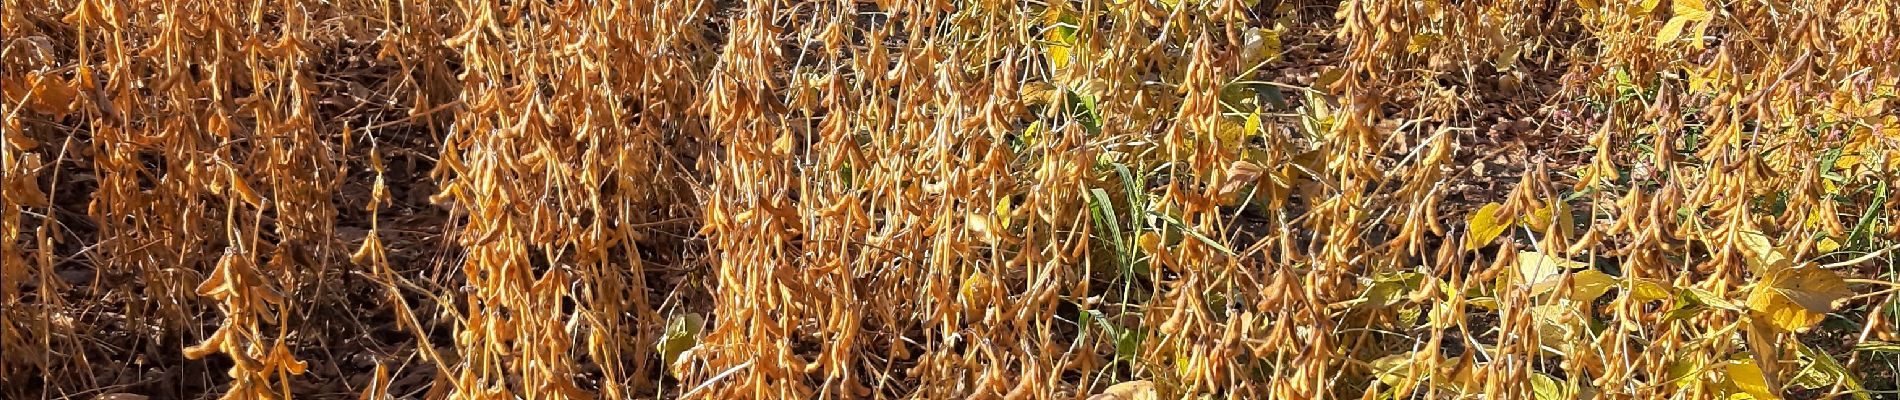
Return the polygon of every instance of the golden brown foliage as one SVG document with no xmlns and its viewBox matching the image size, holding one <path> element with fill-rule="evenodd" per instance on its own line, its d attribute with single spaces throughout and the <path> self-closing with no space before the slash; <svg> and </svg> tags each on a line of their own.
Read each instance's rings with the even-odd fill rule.
<svg viewBox="0 0 1900 400">
<path fill-rule="evenodd" d="M 618 2 L 5 0 L 0 29 L 4 140 L 0 144 L 0 394 L 13 398 L 138 394 L 164 398 L 868 398 L 1756 398 L 1893 395 L 1900 366 L 1895 244 L 1900 236 L 1900 9 L 1883 0 L 1592 0 L 626 1 Z"/>
</svg>

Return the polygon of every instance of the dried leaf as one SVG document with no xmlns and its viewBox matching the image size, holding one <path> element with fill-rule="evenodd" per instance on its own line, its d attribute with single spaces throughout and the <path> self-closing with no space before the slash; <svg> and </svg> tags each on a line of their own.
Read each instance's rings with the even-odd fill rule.
<svg viewBox="0 0 1900 400">
<path fill-rule="evenodd" d="M 1153 382 L 1145 380 L 1139 380 L 1119 383 L 1111 386 L 1100 393 L 1089 397 L 1088 400 L 1158 400 L 1158 393 Z"/>
<path fill-rule="evenodd" d="M 1844 281 L 1832 271 L 1813 267 L 1777 269 L 1753 288 L 1748 299 L 1748 308 L 1754 317 L 1765 319 L 1776 328 L 1790 332 L 1802 332 L 1818 323 L 1842 301 L 1853 294 Z"/>
<path fill-rule="evenodd" d="M 1259 165 L 1243 160 L 1235 160 L 1225 171 L 1225 178 L 1221 185 L 1216 188 L 1215 194 L 1218 198 L 1229 199 L 1236 197 L 1245 186 L 1259 181 L 1264 171 Z"/>
</svg>

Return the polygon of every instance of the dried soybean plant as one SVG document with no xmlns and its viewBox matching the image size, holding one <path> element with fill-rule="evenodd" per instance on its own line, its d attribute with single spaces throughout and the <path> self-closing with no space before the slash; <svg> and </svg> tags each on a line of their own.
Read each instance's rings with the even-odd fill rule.
<svg viewBox="0 0 1900 400">
<path fill-rule="evenodd" d="M 1868 398 L 1894 392 L 1897 210 L 1891 186 L 1900 170 L 1896 12 L 1881 1 L 1313 1 L 1267 0 L 1004 1 L 629 1 L 623 2 L 6 0 L 0 58 L 5 141 L 0 143 L 0 346 L 0 372 L 8 397 L 84 396 L 112 392 L 172 397 L 264 398 L 362 393 L 371 398 L 1414 398 Z"/>
</svg>

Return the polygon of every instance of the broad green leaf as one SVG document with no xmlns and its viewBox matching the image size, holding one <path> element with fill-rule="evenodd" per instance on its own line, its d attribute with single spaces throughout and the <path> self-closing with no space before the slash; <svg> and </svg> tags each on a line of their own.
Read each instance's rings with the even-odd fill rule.
<svg viewBox="0 0 1900 400">
<path fill-rule="evenodd" d="M 1222 111 L 1228 111 L 1237 112 L 1241 110 L 1258 109 L 1258 91 L 1254 84 L 1242 83 L 1223 85 L 1218 94 L 1222 107 Z M 1234 135 L 1242 137 L 1251 133 L 1238 132 L 1239 126 L 1227 125 L 1241 135 Z"/>
<path fill-rule="evenodd" d="M 1147 332 L 1139 329 L 1124 329 L 1119 333 L 1116 343 L 1116 355 L 1118 359 L 1133 359 L 1141 353 L 1141 344 L 1146 339 Z"/>
<path fill-rule="evenodd" d="M 1752 289 L 1748 299 L 1748 306 L 1752 316 L 1765 319 L 1778 329 L 1789 332 L 1802 332 L 1818 323 L 1843 300 L 1853 294 L 1842 279 L 1832 271 L 1813 267 L 1781 269 L 1774 271 Z"/>
<path fill-rule="evenodd" d="M 1285 95 L 1278 86 L 1267 85 L 1260 88 L 1261 94 L 1264 95 L 1269 105 L 1278 110 L 1284 110 L 1289 108 Z"/>
</svg>

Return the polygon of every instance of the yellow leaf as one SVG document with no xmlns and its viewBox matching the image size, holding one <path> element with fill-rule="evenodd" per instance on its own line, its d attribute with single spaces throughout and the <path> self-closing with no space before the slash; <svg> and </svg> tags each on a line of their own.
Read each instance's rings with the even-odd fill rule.
<svg viewBox="0 0 1900 400">
<path fill-rule="evenodd" d="M 673 367 L 687 352 L 698 344 L 697 340 L 704 327 L 704 317 L 697 313 L 685 313 L 668 318 L 663 335 L 656 343 L 656 349 L 661 357 L 662 365 L 669 367 L 667 371 L 678 376 L 680 371 L 675 371 Z"/>
<path fill-rule="evenodd" d="M 1070 64 L 1074 47 L 1078 44 L 1078 35 L 1080 19 L 1076 16 L 1065 12 L 1059 12 L 1052 9 L 1050 13 L 1046 13 L 1043 18 L 1046 25 L 1043 31 L 1043 38 L 1049 43 L 1046 51 L 1053 66 L 1058 69 L 1063 68 Z"/>
<path fill-rule="evenodd" d="M 1422 52 L 1427 49 L 1433 44 L 1437 43 L 1443 39 L 1443 35 L 1432 33 L 1421 33 L 1410 36 L 1406 49 L 1407 53 L 1416 54 Z"/>
<path fill-rule="evenodd" d="M 1566 205 L 1559 203 L 1553 203 L 1534 210 L 1530 215 L 1518 217 L 1517 223 L 1530 228 L 1535 231 L 1548 234 L 1554 234 L 1569 237 L 1574 229 L 1574 223 Z M 1553 233 L 1551 229 L 1554 225 L 1558 229 Z"/>
<path fill-rule="evenodd" d="M 1066 45 L 1050 45 L 1047 50 L 1047 54 L 1053 66 L 1058 69 L 1064 68 L 1070 64 L 1072 46 Z"/>
<path fill-rule="evenodd" d="M 982 304 L 984 300 L 989 298 L 988 294 L 993 286 L 993 282 L 989 276 L 979 270 L 962 280 L 959 290 L 959 294 L 966 303 L 974 305 Z"/>
<path fill-rule="evenodd" d="M 773 142 L 772 149 L 775 154 L 782 155 L 788 155 L 792 153 L 795 143 L 790 131 L 785 131 Z"/>
<path fill-rule="evenodd" d="M 1161 246 L 1162 242 L 1160 235 L 1152 231 L 1147 231 L 1140 234 L 1137 239 L 1137 247 L 1149 254 L 1160 254 L 1163 250 Z"/>
<path fill-rule="evenodd" d="M 1490 203 L 1485 205 L 1469 217 L 1468 224 L 1470 232 L 1466 239 L 1465 249 L 1477 249 L 1490 243 L 1509 227 L 1502 222 L 1497 214 L 1501 207 L 1499 203 Z"/>
<path fill-rule="evenodd" d="M 1709 19 L 1709 12 L 1705 3 L 1701 0 L 1672 0 L 1672 12 L 1679 16 L 1687 16 L 1695 20 L 1704 20 Z"/>
<path fill-rule="evenodd" d="M 1534 400 L 1566 400 L 1574 398 L 1578 391 L 1576 387 L 1546 374 L 1533 372 L 1531 379 Z"/>
<path fill-rule="evenodd" d="M 1701 43 L 1701 37 L 1707 27 L 1705 22 L 1712 19 L 1713 15 L 1702 0 L 1672 0 L 1672 16 L 1658 33 L 1655 43 L 1659 46 L 1667 44 L 1677 39 L 1690 22 L 1698 23 L 1695 30 L 1697 43 Z"/>
<path fill-rule="evenodd" d="M 1583 302 L 1593 301 L 1604 294 L 1610 289 L 1616 286 L 1617 282 L 1616 278 L 1602 272 L 1592 269 L 1587 269 L 1572 274 L 1572 290 L 1567 297 L 1572 300 Z"/>
<path fill-rule="evenodd" d="M 1819 240 L 1816 245 L 1816 250 L 1821 253 L 1830 253 L 1835 251 L 1842 247 L 1842 245 L 1833 239 L 1824 237 Z"/>
<path fill-rule="evenodd" d="M 1007 229 L 1011 226 L 1012 200 L 1009 196 L 1002 196 L 998 201 L 996 207 L 996 212 L 999 228 Z"/>
<path fill-rule="evenodd" d="M 1247 116 L 1243 126 L 1243 136 L 1251 138 L 1262 134 L 1262 122 L 1258 110 L 1252 112 Z"/>
<path fill-rule="evenodd" d="M 1755 399 L 1781 399 L 1776 390 L 1769 387 L 1760 369 L 1750 360 L 1730 360 L 1725 367 L 1725 385 L 1734 391 L 1739 391 L 1748 395 Z"/>
<path fill-rule="evenodd" d="M 1830 270 L 1812 267 L 1776 269 L 1750 291 L 1747 304 L 1752 316 L 1764 319 L 1776 328 L 1790 332 L 1802 332 L 1818 323 L 1843 300 L 1853 294 L 1844 280 Z"/>
<path fill-rule="evenodd" d="M 1629 290 L 1629 298 L 1639 302 L 1643 302 L 1666 299 L 1673 297 L 1670 289 L 1663 284 L 1651 279 L 1636 279 Z"/>
<path fill-rule="evenodd" d="M 987 242 L 994 244 L 1000 239 L 1001 234 L 994 229 L 995 224 L 992 220 L 993 216 L 978 212 L 970 212 L 966 214 L 966 224 L 972 232 L 976 233 Z"/>
<path fill-rule="evenodd" d="M 1585 268 L 1589 266 L 1583 263 L 1555 257 L 1542 253 L 1530 251 L 1523 251 L 1518 254 L 1516 261 L 1516 275 L 1518 280 L 1516 283 L 1532 287 L 1534 295 L 1542 292 L 1538 289 L 1541 285 L 1543 292 L 1555 287 L 1543 285 L 1553 285 L 1557 282 L 1564 272 L 1574 269 Z"/>
<path fill-rule="evenodd" d="M 1414 363 L 1411 355 L 1405 354 L 1395 354 L 1386 356 L 1373 361 L 1371 365 L 1374 375 L 1383 383 L 1390 387 L 1394 388 L 1397 393 L 1408 393 L 1416 376 L 1411 370 Z"/>
<path fill-rule="evenodd" d="M 1788 268 L 1792 265 L 1792 261 L 1776 248 L 1768 237 L 1760 231 L 1748 230 L 1738 232 L 1736 238 L 1736 245 L 1744 254 L 1752 270 L 1758 273 L 1768 271 Z"/>
<path fill-rule="evenodd" d="M 1704 93 L 1713 91 L 1716 81 L 1715 77 L 1720 72 L 1714 71 L 1707 71 L 1697 68 L 1688 68 L 1688 91 L 1695 93 Z"/>
<path fill-rule="evenodd" d="M 1551 352 L 1562 355 L 1569 355 L 1580 343 L 1577 339 L 1586 333 L 1585 318 L 1580 304 L 1572 303 L 1550 304 L 1532 306 L 1528 310 L 1535 323 L 1534 328 L 1541 347 L 1548 347 Z"/>
<path fill-rule="evenodd" d="M 1664 46 L 1676 40 L 1681 34 L 1685 26 L 1691 20 L 1681 15 L 1677 15 L 1668 20 L 1660 31 L 1658 32 L 1654 42 L 1656 46 Z"/>
<path fill-rule="evenodd" d="M 1278 59 L 1283 52 L 1283 46 L 1278 31 L 1270 29 L 1262 29 L 1256 27 L 1247 29 L 1241 52 L 1241 60 L 1245 69 L 1270 61 Z"/>
</svg>

